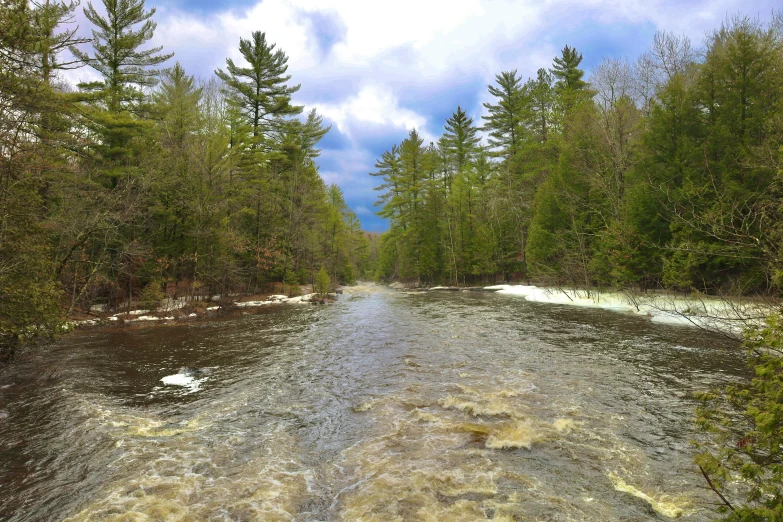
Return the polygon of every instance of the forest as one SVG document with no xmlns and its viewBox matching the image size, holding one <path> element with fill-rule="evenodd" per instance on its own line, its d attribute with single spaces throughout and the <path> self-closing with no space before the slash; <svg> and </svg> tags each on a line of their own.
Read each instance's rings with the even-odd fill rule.
<svg viewBox="0 0 783 522">
<path fill-rule="evenodd" d="M 587 76 L 581 66 L 583 55 L 567 45 L 549 68 L 539 69 L 535 77 L 525 80 L 514 70 L 497 73 L 479 123 L 458 106 L 437 142 L 426 144 L 416 129 L 378 158 L 373 175 L 379 177 L 379 214 L 389 219 L 390 229 L 381 239 L 377 276 L 383 278 L 458 285 L 515 280 L 582 288 L 614 288 L 657 289 L 725 295 L 779 295 L 783 286 L 781 162 L 783 158 L 783 20 L 777 13 L 769 24 L 740 15 L 729 18 L 697 47 L 685 37 L 658 31 L 648 51 L 637 59 L 605 58 Z"/>
<path fill-rule="evenodd" d="M 367 263 L 368 245 L 355 214 L 348 208 L 338 185 L 327 186 L 317 172 L 318 142 L 329 130 L 315 111 L 306 113 L 291 100 L 299 88 L 287 73 L 287 55 L 259 31 L 238 42 L 244 65 L 229 60 L 209 79 L 195 79 L 164 49 L 147 46 L 155 33 L 154 9 L 145 9 L 143 0 L 105 0 L 101 12 L 88 3 L 83 10 L 92 27 L 92 38 L 78 37 L 73 19 L 77 2 L 15 0 L 2 3 L 0 22 L 0 342 L 7 345 L 56 332 L 66 316 L 100 303 L 115 311 L 129 306 L 143 294 L 189 296 L 263 292 L 271 281 L 291 286 L 311 282 L 322 267 L 334 282 L 353 282 Z M 102 79 L 73 86 L 63 80 L 62 72 L 82 67 L 92 68 Z"/>
</svg>

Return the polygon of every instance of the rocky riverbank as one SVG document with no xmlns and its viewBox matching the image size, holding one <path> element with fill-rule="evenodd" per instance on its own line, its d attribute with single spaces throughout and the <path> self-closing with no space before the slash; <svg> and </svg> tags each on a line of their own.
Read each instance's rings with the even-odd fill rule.
<svg viewBox="0 0 783 522">
<path fill-rule="evenodd" d="M 158 310 L 138 309 L 112 314 L 104 312 L 99 309 L 94 310 L 95 318 L 72 318 L 64 325 L 67 331 L 88 327 L 121 325 L 125 326 L 179 322 L 196 320 L 212 316 L 222 312 L 235 312 L 246 309 L 256 309 L 270 306 L 289 305 L 316 305 L 333 303 L 343 291 L 339 289 L 334 293 L 320 294 L 312 293 L 291 297 L 284 295 L 248 296 L 229 298 L 218 296 L 203 300 L 174 299 L 168 300 L 161 304 Z"/>
</svg>

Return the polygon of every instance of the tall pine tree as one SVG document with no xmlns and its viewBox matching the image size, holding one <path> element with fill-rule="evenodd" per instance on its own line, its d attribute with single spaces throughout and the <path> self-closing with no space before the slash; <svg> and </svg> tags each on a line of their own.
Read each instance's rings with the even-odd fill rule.
<svg viewBox="0 0 783 522">
<path fill-rule="evenodd" d="M 80 89 L 86 93 L 94 108 L 85 120 L 86 124 L 98 137 L 95 148 L 105 161 L 103 166 L 115 187 L 118 178 L 128 174 L 126 167 L 133 165 L 135 153 L 132 140 L 140 136 L 146 127 L 143 119 L 148 108 L 144 102 L 144 89 L 153 87 L 158 83 L 159 71 L 156 67 L 172 57 L 173 53 L 161 54 L 162 47 L 140 49 L 152 39 L 157 25 L 151 18 L 156 9 L 145 10 L 145 0 L 102 0 L 107 15 L 102 16 L 90 2 L 84 10 L 85 17 L 97 28 L 92 30 L 94 55 L 90 55 L 73 46 L 70 52 L 101 74 L 104 80 L 79 84 Z"/>
<path fill-rule="evenodd" d="M 495 103 L 485 102 L 484 106 L 489 113 L 483 117 L 485 122 L 483 129 L 489 132 L 489 144 L 500 157 L 511 157 L 515 155 L 522 143 L 523 137 L 523 130 L 522 126 L 525 116 L 525 103 L 521 79 L 517 74 L 517 70 L 512 71 L 505 71 L 495 77 L 497 86 L 488 85 L 489 93 L 497 99 Z"/>
<path fill-rule="evenodd" d="M 287 85 L 292 76 L 286 74 L 288 67 L 288 56 L 280 49 L 276 49 L 276 45 L 268 43 L 264 32 L 254 31 L 250 39 L 240 38 L 240 52 L 247 63 L 245 67 L 238 65 L 229 57 L 226 61 L 226 71 L 219 69 L 215 71 L 216 75 L 225 82 L 226 90 L 230 97 L 230 102 L 240 110 L 246 121 L 253 138 L 253 148 L 258 148 L 262 140 L 281 130 L 284 118 L 302 113 L 303 107 L 291 104 L 291 96 L 299 90 L 300 85 Z"/>
</svg>

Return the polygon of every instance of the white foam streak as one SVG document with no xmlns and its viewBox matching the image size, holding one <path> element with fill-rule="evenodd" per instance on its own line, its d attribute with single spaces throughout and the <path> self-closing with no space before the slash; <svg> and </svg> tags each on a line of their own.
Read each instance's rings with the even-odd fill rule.
<svg viewBox="0 0 783 522">
<path fill-rule="evenodd" d="M 602 309 L 648 317 L 653 323 L 686 326 L 692 326 L 739 335 L 748 327 L 762 324 L 764 318 L 774 313 L 776 308 L 771 303 L 748 300 L 743 301 L 701 296 L 682 296 L 659 294 L 642 294 L 618 292 L 607 292 L 571 290 L 520 285 L 499 285 L 484 288 L 501 294 L 522 296 L 527 301 L 533 302 Z"/>
</svg>

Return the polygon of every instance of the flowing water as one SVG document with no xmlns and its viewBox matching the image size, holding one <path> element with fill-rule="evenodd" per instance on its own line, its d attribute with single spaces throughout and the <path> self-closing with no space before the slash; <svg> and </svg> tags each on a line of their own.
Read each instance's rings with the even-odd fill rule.
<svg viewBox="0 0 783 522">
<path fill-rule="evenodd" d="M 695 329 L 654 325 L 644 319 L 610 312 L 525 302 L 518 297 L 476 293 L 406 294 L 371 286 L 355 288 L 331 306 L 277 306 L 246 315 L 184 325 L 78 332 L 49 347 L 24 352 L 0 377 L 0 519 L 15 521 L 215 521 L 296 520 L 374 521 L 573 520 L 622 521 L 683 519 L 708 520 L 715 516 L 715 499 L 691 461 L 693 393 L 744 376 L 737 345 Z M 201 369 L 194 375 L 181 373 L 182 366 Z"/>
</svg>

